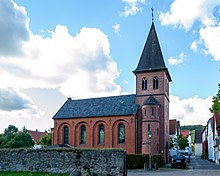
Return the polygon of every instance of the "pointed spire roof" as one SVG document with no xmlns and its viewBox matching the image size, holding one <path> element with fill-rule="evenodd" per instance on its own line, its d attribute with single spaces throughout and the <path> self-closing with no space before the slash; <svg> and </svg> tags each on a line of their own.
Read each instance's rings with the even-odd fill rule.
<svg viewBox="0 0 220 176">
<path fill-rule="evenodd" d="M 162 53 L 159 42 L 156 32 L 153 20 L 152 23 L 149 34 L 143 50 L 137 68 L 133 71 L 135 74 L 141 72 L 150 72 L 160 70 L 165 70 L 167 74 L 169 81 L 171 81 L 171 78 L 169 74 L 168 70 L 165 65 L 164 59 Z"/>
</svg>

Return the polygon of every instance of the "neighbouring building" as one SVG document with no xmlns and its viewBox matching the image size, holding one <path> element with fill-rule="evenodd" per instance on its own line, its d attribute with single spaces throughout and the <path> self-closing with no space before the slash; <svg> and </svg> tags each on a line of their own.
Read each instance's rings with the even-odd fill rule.
<svg viewBox="0 0 220 176">
<path fill-rule="evenodd" d="M 216 111 L 214 114 L 213 112 L 214 124 L 214 134 L 213 132 L 214 136 L 214 159 L 216 163 L 220 164 L 219 162 L 220 156 L 220 113 L 219 115 Z"/>
<path fill-rule="evenodd" d="M 207 125 L 204 128 L 202 132 L 202 146 L 203 146 L 202 150 L 204 158 L 214 162 L 220 164 L 218 159 L 220 158 L 220 116 L 216 111 L 211 118 L 207 121 Z"/>
<path fill-rule="evenodd" d="M 47 134 L 47 132 L 41 132 L 36 129 L 35 131 L 29 130 L 27 130 L 30 135 L 35 143 L 39 142 L 39 141 L 42 136 Z"/>
<path fill-rule="evenodd" d="M 207 127 L 207 133 L 208 149 L 208 160 L 213 161 L 214 161 L 214 118 L 212 117 L 208 120 Z"/>
<path fill-rule="evenodd" d="M 155 28 L 154 22 L 152 20 L 152 24 L 138 64 L 136 68 L 133 72 L 136 78 L 136 93 L 134 94 L 107 97 L 83 99 L 74 100 L 69 97 L 67 100 L 53 117 L 54 123 L 54 127 L 52 131 L 53 144 L 68 144 L 75 147 L 98 148 L 122 148 L 126 150 L 128 154 L 142 153 L 143 154 L 157 154 L 162 153 L 168 162 L 169 123 L 169 82 L 171 82 L 171 78 L 168 70 L 165 64 Z M 152 131 L 151 145 L 148 144 L 149 140 L 148 131 Z"/>
<path fill-rule="evenodd" d="M 169 132 L 170 142 L 173 142 L 174 147 L 177 146 L 177 139 L 180 134 L 180 121 L 177 121 L 176 119 L 173 119 L 169 120 Z"/>
<path fill-rule="evenodd" d="M 195 135 L 194 148 L 194 152 L 195 156 L 197 156 L 201 157 L 202 155 L 202 130 L 195 130 Z"/>
<path fill-rule="evenodd" d="M 208 133 L 208 129 L 207 124 L 202 131 L 202 155 L 203 159 L 208 159 L 208 137 L 207 139 Z"/>
</svg>

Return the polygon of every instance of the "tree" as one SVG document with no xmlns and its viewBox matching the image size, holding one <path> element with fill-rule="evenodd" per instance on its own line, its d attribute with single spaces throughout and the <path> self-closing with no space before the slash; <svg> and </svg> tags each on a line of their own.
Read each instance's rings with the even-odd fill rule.
<svg viewBox="0 0 220 176">
<path fill-rule="evenodd" d="M 47 133 L 47 134 L 42 136 L 39 141 L 39 144 L 46 146 L 51 146 L 52 144 L 52 134 L 51 133 Z"/>
<path fill-rule="evenodd" d="M 180 150 L 185 150 L 185 147 L 189 146 L 188 145 L 188 139 L 182 135 L 179 135 L 177 139 L 177 143 L 178 145 Z"/>
<path fill-rule="evenodd" d="M 9 125 L 8 128 L 5 129 L 4 134 L 4 135 L 8 135 L 15 134 L 18 132 L 18 128 L 13 125 Z"/>
<path fill-rule="evenodd" d="M 215 97 L 214 95 L 213 97 L 212 103 L 213 102 L 211 109 L 210 107 L 210 110 L 212 113 L 217 112 L 220 114 L 220 83 L 218 83 L 218 91 Z"/>
<path fill-rule="evenodd" d="M 13 125 L 9 125 L 8 128 L 5 129 L 4 134 L 2 134 L 2 136 L 0 138 L 0 148 L 5 148 L 5 147 L 7 144 L 8 143 L 13 139 L 18 132 L 18 128 Z"/>
<path fill-rule="evenodd" d="M 191 130 L 189 131 L 196 130 L 203 130 L 204 128 L 204 126 L 202 125 L 183 125 L 185 126 L 181 126 L 180 129 L 183 130 Z"/>
<path fill-rule="evenodd" d="M 0 148 L 27 148 L 32 147 L 34 146 L 34 142 L 29 134 L 25 128 L 24 127 L 22 131 L 18 131 L 18 130 L 15 126 L 11 125 L 9 125 L 9 127 L 5 129 L 5 130 L 4 134 L 0 137 Z"/>
</svg>

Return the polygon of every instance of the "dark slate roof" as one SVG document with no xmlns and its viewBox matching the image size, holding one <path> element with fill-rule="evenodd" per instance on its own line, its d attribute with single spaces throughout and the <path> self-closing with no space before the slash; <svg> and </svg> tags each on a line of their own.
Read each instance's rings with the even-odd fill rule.
<svg viewBox="0 0 220 176">
<path fill-rule="evenodd" d="M 150 96 L 144 103 L 144 105 L 160 105 L 159 101 L 152 96 Z"/>
<path fill-rule="evenodd" d="M 202 143 L 202 130 L 196 130 L 195 133 L 195 143 Z"/>
<path fill-rule="evenodd" d="M 162 53 L 159 42 L 156 32 L 155 27 L 153 22 L 148 35 L 148 36 L 148 37 L 143 50 L 137 67 L 134 71 L 134 73 L 150 71 L 163 70 L 165 70 L 168 76 L 169 81 L 171 81 L 171 78 L 169 74 L 168 70 L 165 65 L 164 59 Z"/>
<path fill-rule="evenodd" d="M 125 95 L 108 97 L 96 98 L 74 100 L 72 100 L 69 98 L 54 116 L 53 119 L 68 118 L 92 117 L 111 116 L 115 116 L 134 115 L 137 113 L 138 107 L 135 102 L 135 94 L 130 94 L 132 95 Z"/>
</svg>

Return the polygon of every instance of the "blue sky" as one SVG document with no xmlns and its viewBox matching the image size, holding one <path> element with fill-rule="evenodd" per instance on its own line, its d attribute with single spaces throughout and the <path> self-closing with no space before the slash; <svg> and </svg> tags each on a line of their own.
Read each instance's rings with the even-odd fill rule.
<svg viewBox="0 0 220 176">
<path fill-rule="evenodd" d="M 106 96 L 135 93 L 135 77 L 132 71 L 136 68 L 152 22 L 151 7 L 154 7 L 154 21 L 164 58 L 172 78 L 170 86 L 170 119 L 178 119 L 182 125 L 191 124 L 205 124 L 211 115 L 208 109 L 212 103 L 212 96 L 217 93 L 217 85 L 220 79 L 220 0 L 172 0 L 163 1 L 141 0 L 123 0 L 103 1 L 99 0 L 87 1 L 64 0 L 60 1 L 48 0 L 29 1 L 25 0 L 1 0 L 0 5 L 0 81 L 0 114 L 2 122 L 0 124 L 0 133 L 11 123 L 20 128 L 24 126 L 29 129 L 46 130 L 53 126 L 52 117 L 68 97 L 78 98 Z"/>
</svg>

